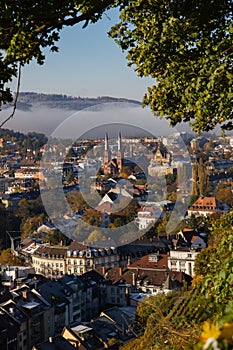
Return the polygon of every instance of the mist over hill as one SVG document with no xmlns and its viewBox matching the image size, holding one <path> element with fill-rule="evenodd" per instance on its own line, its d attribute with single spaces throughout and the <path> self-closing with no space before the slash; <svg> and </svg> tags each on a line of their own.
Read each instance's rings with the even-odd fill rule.
<svg viewBox="0 0 233 350">
<path fill-rule="evenodd" d="M 47 136 L 53 134 L 56 129 L 56 135 L 69 138 L 75 138 L 85 134 L 92 138 L 102 138 L 106 130 L 111 138 L 115 136 L 119 128 L 120 124 L 124 124 L 124 136 L 144 136 L 149 134 L 153 136 L 160 136 L 179 131 L 190 131 L 187 125 L 184 124 L 175 128 L 170 127 L 165 119 L 155 118 L 149 108 L 143 108 L 139 101 L 125 99 L 105 96 L 95 98 L 73 97 L 65 95 L 36 93 L 34 92 L 24 92 L 20 93 L 16 112 L 14 118 L 9 120 L 3 127 L 26 133 L 33 131 L 43 133 Z M 0 113 L 0 121 L 4 120 L 11 114 L 12 106 L 8 105 Z"/>
<path fill-rule="evenodd" d="M 107 96 L 101 96 L 96 98 L 82 97 L 77 97 L 60 94 L 48 94 L 32 92 L 21 92 L 18 99 L 17 106 L 17 110 L 27 111 L 31 110 L 35 107 L 39 107 L 51 109 L 57 109 L 73 111 L 83 110 L 83 109 L 92 107 L 100 105 L 104 103 L 125 103 L 135 105 L 141 105 L 141 102 L 124 98 L 119 98 Z"/>
</svg>

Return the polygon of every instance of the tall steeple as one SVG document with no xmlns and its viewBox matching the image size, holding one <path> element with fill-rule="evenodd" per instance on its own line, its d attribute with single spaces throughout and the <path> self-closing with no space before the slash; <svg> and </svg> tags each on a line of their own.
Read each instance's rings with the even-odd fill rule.
<svg viewBox="0 0 233 350">
<path fill-rule="evenodd" d="M 118 142 L 117 140 L 118 147 L 118 151 L 122 151 L 122 144 L 121 133 L 119 129 L 118 134 Z"/>
<path fill-rule="evenodd" d="M 109 134 L 105 133 L 105 151 L 108 151 L 109 150 L 108 139 L 108 135 Z"/>
<path fill-rule="evenodd" d="M 118 145 L 117 156 L 117 160 L 118 172 L 121 172 L 122 170 L 123 165 L 122 148 L 122 139 L 120 129 L 118 132 L 117 147 Z"/>
<path fill-rule="evenodd" d="M 110 153 L 108 139 L 108 135 L 109 134 L 105 133 L 105 139 L 104 144 L 105 142 L 104 149 L 104 155 L 103 164 L 104 174 L 108 174 L 108 166 L 110 159 Z"/>
</svg>

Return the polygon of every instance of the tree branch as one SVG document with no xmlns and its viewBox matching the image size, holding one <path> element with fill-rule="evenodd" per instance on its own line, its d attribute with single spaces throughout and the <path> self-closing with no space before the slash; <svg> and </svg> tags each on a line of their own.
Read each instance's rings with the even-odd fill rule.
<svg viewBox="0 0 233 350">
<path fill-rule="evenodd" d="M 20 87 L 21 75 L 21 65 L 19 62 L 18 69 L 18 75 L 17 88 L 14 102 L 13 106 L 13 110 L 11 114 L 6 119 L 1 122 L 0 127 L 1 128 L 12 118 L 13 118 L 14 115 L 17 107 L 17 103 L 19 94 Z"/>
</svg>

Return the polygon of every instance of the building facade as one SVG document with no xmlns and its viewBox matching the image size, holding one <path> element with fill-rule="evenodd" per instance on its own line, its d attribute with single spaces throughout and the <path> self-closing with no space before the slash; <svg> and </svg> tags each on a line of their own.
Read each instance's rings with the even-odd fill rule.
<svg viewBox="0 0 233 350">
<path fill-rule="evenodd" d="M 104 266 L 111 268 L 119 266 L 120 257 L 116 248 L 112 248 L 100 249 L 102 248 L 95 249 L 73 243 L 70 248 L 45 246 L 43 245 L 36 250 L 32 255 L 32 265 L 35 269 L 35 273 L 39 273 L 51 278 L 57 278 L 61 277 L 65 274 L 76 274 L 80 275 L 97 267 Z"/>
<path fill-rule="evenodd" d="M 171 271 L 180 271 L 185 273 L 193 277 L 194 275 L 194 270 L 195 262 L 196 258 L 200 251 L 200 250 L 191 249 L 185 248 L 177 248 L 176 250 L 172 250 L 170 251 L 170 255 L 168 258 L 168 269 Z"/>
</svg>

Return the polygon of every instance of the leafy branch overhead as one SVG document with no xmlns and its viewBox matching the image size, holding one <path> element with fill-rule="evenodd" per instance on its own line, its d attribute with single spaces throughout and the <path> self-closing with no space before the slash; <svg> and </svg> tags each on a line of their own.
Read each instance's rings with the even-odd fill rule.
<svg viewBox="0 0 233 350">
<path fill-rule="evenodd" d="M 170 1 L 156 0 L 129 1 L 129 5 L 122 10 L 120 22 L 112 28 L 110 34 L 123 50 L 128 50 L 127 57 L 130 66 L 132 65 L 139 76 L 150 76 L 156 80 L 154 86 L 149 87 L 144 99 L 144 104 L 149 105 L 156 115 L 165 116 L 174 125 L 182 121 L 191 122 L 194 130 L 199 131 L 207 131 L 219 124 L 224 128 L 232 128 L 233 73 L 232 68 L 233 50 L 232 0 L 209 1 L 197 0 Z"/>
<path fill-rule="evenodd" d="M 12 99 L 11 93 L 5 85 L 12 77 L 17 75 L 17 63 L 25 64 L 35 58 L 40 65 L 44 62 L 43 47 L 49 47 L 53 52 L 58 50 L 56 43 L 59 39 L 59 33 L 63 26 L 70 26 L 82 22 L 84 27 L 90 22 L 96 22 L 106 10 L 112 7 L 119 7 L 121 12 L 120 22 L 111 29 L 110 34 L 127 54 L 129 65 L 133 66 L 139 77 L 148 76 L 155 79 L 154 86 L 149 87 L 144 99 L 144 105 L 149 105 L 155 115 L 165 116 L 173 126 L 182 121 L 190 122 L 194 130 L 198 132 L 210 130 L 220 124 L 223 129 L 232 129 L 233 71 L 232 67 L 233 51 L 233 29 L 232 14 L 233 8 L 231 0 L 212 0 L 208 1 L 198 0 L 131 0 L 47 1 L 18 1 L 8 1 L 0 2 L 0 30 L 1 40 L 0 47 L 1 51 L 0 58 L 0 102 L 4 103 Z"/>
</svg>

